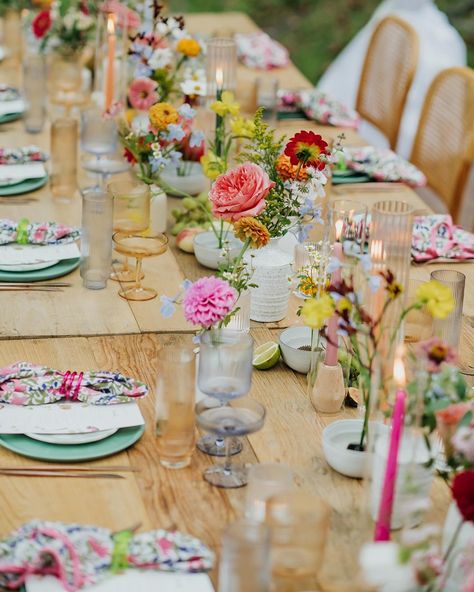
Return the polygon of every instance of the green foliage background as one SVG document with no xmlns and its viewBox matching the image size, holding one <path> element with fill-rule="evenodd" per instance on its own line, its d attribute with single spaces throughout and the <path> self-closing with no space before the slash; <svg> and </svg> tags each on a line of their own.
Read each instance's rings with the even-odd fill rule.
<svg viewBox="0 0 474 592">
<path fill-rule="evenodd" d="M 312 82 L 316 82 L 328 65 L 347 43 L 367 21 L 381 0 L 169 0 L 170 12 L 223 11 L 244 11 L 256 21 L 258 25 L 289 48 L 294 62 Z M 439 7 L 448 12 L 453 23 L 461 32 L 469 46 L 470 54 L 470 63 L 474 65 L 474 0 L 438 0 Z"/>
</svg>

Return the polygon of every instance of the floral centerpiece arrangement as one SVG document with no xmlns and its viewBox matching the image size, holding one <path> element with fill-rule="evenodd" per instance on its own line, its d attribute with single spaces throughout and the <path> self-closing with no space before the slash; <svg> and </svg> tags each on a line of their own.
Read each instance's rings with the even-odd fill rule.
<svg viewBox="0 0 474 592">
<path fill-rule="evenodd" d="M 38 13 L 32 22 L 32 30 L 35 37 L 40 40 L 40 50 L 44 52 L 48 46 L 64 56 L 72 56 L 80 53 L 91 39 L 95 24 L 93 16 L 94 2 L 84 2 L 80 0 L 56 0 L 51 3 L 50 8 Z"/>
<path fill-rule="evenodd" d="M 131 38 L 131 45 L 129 53 L 134 64 L 134 75 L 128 91 L 128 100 L 133 108 L 139 110 L 148 110 L 154 103 L 165 102 L 184 94 L 181 85 L 184 81 L 184 70 L 187 80 L 190 76 L 189 72 L 199 69 L 198 58 L 202 52 L 202 48 L 199 42 L 186 31 L 183 17 L 165 17 L 160 14 L 162 7 L 157 6 L 155 12 L 154 27 L 152 31 L 140 31 Z"/>
<path fill-rule="evenodd" d="M 411 310 L 424 308 L 434 318 L 445 318 L 455 306 L 450 288 L 434 280 L 421 284 L 417 289 L 414 302 L 402 310 L 399 317 L 393 322 L 391 315 L 395 302 L 402 296 L 403 288 L 389 270 L 373 273 L 369 255 L 362 255 L 361 260 L 362 275 L 369 289 L 356 289 L 354 271 L 347 277 L 342 277 L 337 281 L 332 281 L 326 289 L 321 290 L 313 297 L 306 300 L 300 310 L 304 322 L 314 330 L 318 330 L 326 338 L 327 342 L 337 348 L 338 343 L 332 343 L 335 337 L 329 335 L 324 324 L 333 317 L 337 323 L 337 336 L 344 336 L 349 343 L 359 374 L 360 401 L 365 408 L 363 425 L 358 442 L 351 443 L 348 447 L 353 450 L 365 451 L 371 408 L 371 398 L 374 385 L 378 392 L 376 377 L 380 370 L 382 358 L 389 359 L 402 323 Z M 380 306 L 378 311 L 371 312 L 364 298 L 368 293 L 380 295 Z M 333 257 L 329 266 L 333 271 L 341 266 L 341 262 Z"/>
<path fill-rule="evenodd" d="M 180 166 L 185 157 L 189 158 L 192 151 L 196 151 L 198 156 L 203 149 L 204 135 L 200 131 L 192 129 L 196 112 L 187 104 L 182 104 L 178 109 L 169 103 L 161 102 L 153 105 L 149 110 L 147 119 L 137 124 L 131 123 L 126 119 L 121 120 L 119 126 L 119 136 L 124 149 L 125 158 L 137 168 L 137 175 L 140 180 L 149 185 L 156 184 L 166 190 L 170 189 L 161 176 L 163 169 L 172 164 Z"/>
</svg>

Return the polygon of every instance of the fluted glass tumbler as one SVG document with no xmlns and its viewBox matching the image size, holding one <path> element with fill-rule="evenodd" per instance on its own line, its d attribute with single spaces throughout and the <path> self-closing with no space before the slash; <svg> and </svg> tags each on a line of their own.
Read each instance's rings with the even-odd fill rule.
<svg viewBox="0 0 474 592">
<path fill-rule="evenodd" d="M 47 72 L 45 56 L 41 54 L 28 54 L 23 61 L 23 93 L 26 103 L 26 111 L 23 118 L 25 130 L 29 133 L 38 133 L 43 129 L 46 118 L 47 78 Z"/>
<path fill-rule="evenodd" d="M 166 345 L 158 354 L 158 380 L 156 394 L 156 423 L 157 447 L 160 464 L 166 468 L 175 469 L 184 468 L 190 464 L 195 442 L 195 354 L 191 343 L 187 346 Z"/>
<path fill-rule="evenodd" d="M 78 139 L 78 123 L 75 119 L 65 118 L 60 118 L 53 122 L 51 128 L 51 165 L 52 169 L 51 180 L 51 188 L 53 196 L 60 201 L 68 202 L 72 200 L 76 192 L 77 186 L 77 161 Z"/>
<path fill-rule="evenodd" d="M 431 279 L 439 282 L 450 288 L 454 298 L 455 306 L 452 312 L 444 319 L 433 319 L 433 334 L 442 339 L 449 345 L 454 348 L 458 348 L 461 332 L 464 294 L 466 277 L 463 273 L 453 270 L 448 270 L 436 270 L 431 273 Z"/>
<path fill-rule="evenodd" d="M 83 193 L 82 198 L 82 223 L 81 246 L 81 258 L 80 273 L 85 287 L 89 289 L 102 289 L 106 287 L 110 272 L 112 249 L 112 230 L 113 208 L 112 199 L 109 193 L 91 190 Z"/>
</svg>

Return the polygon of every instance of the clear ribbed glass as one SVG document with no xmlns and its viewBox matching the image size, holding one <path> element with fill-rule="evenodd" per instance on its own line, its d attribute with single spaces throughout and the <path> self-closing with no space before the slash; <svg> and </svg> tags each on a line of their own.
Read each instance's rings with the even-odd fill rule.
<svg viewBox="0 0 474 592">
<path fill-rule="evenodd" d="M 83 192 L 82 209 L 81 259 L 80 271 L 84 286 L 89 289 L 102 289 L 106 287 L 110 272 L 112 248 L 112 232 L 113 204 L 111 196 L 106 192 L 92 191 Z"/>
<path fill-rule="evenodd" d="M 51 165 L 52 169 L 51 182 L 51 188 L 53 196 L 59 200 L 67 202 L 72 200 L 77 188 L 77 162 L 78 140 L 78 123 L 75 119 L 65 118 L 60 118 L 53 122 L 51 128 Z"/>
<path fill-rule="evenodd" d="M 46 116 L 47 82 L 47 73 L 45 57 L 41 54 L 30 54 L 25 57 L 23 64 L 23 92 L 27 107 L 23 119 L 25 130 L 29 133 L 39 133 L 43 128 L 45 122 Z"/>
<path fill-rule="evenodd" d="M 455 348 L 458 348 L 461 332 L 463 303 L 466 277 L 463 273 L 453 270 L 439 270 L 431 272 L 431 279 L 439 282 L 450 288 L 454 298 L 455 306 L 453 311 L 444 319 L 433 319 L 433 334 L 438 337 L 442 338 L 446 343 Z"/>
<path fill-rule="evenodd" d="M 206 66 L 207 86 L 207 96 L 215 99 L 218 88 L 225 90 L 235 91 L 237 82 L 237 53 L 235 41 L 230 38 L 213 38 L 207 44 Z"/>
</svg>

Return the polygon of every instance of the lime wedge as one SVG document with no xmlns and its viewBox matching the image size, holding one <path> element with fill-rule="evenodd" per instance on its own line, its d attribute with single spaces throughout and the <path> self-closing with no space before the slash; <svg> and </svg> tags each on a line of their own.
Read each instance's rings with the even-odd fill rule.
<svg viewBox="0 0 474 592">
<path fill-rule="evenodd" d="M 280 358 L 280 349 L 278 343 L 269 341 L 256 348 L 254 352 L 253 365 L 256 369 L 263 370 L 269 369 L 275 366 L 278 362 Z"/>
</svg>

